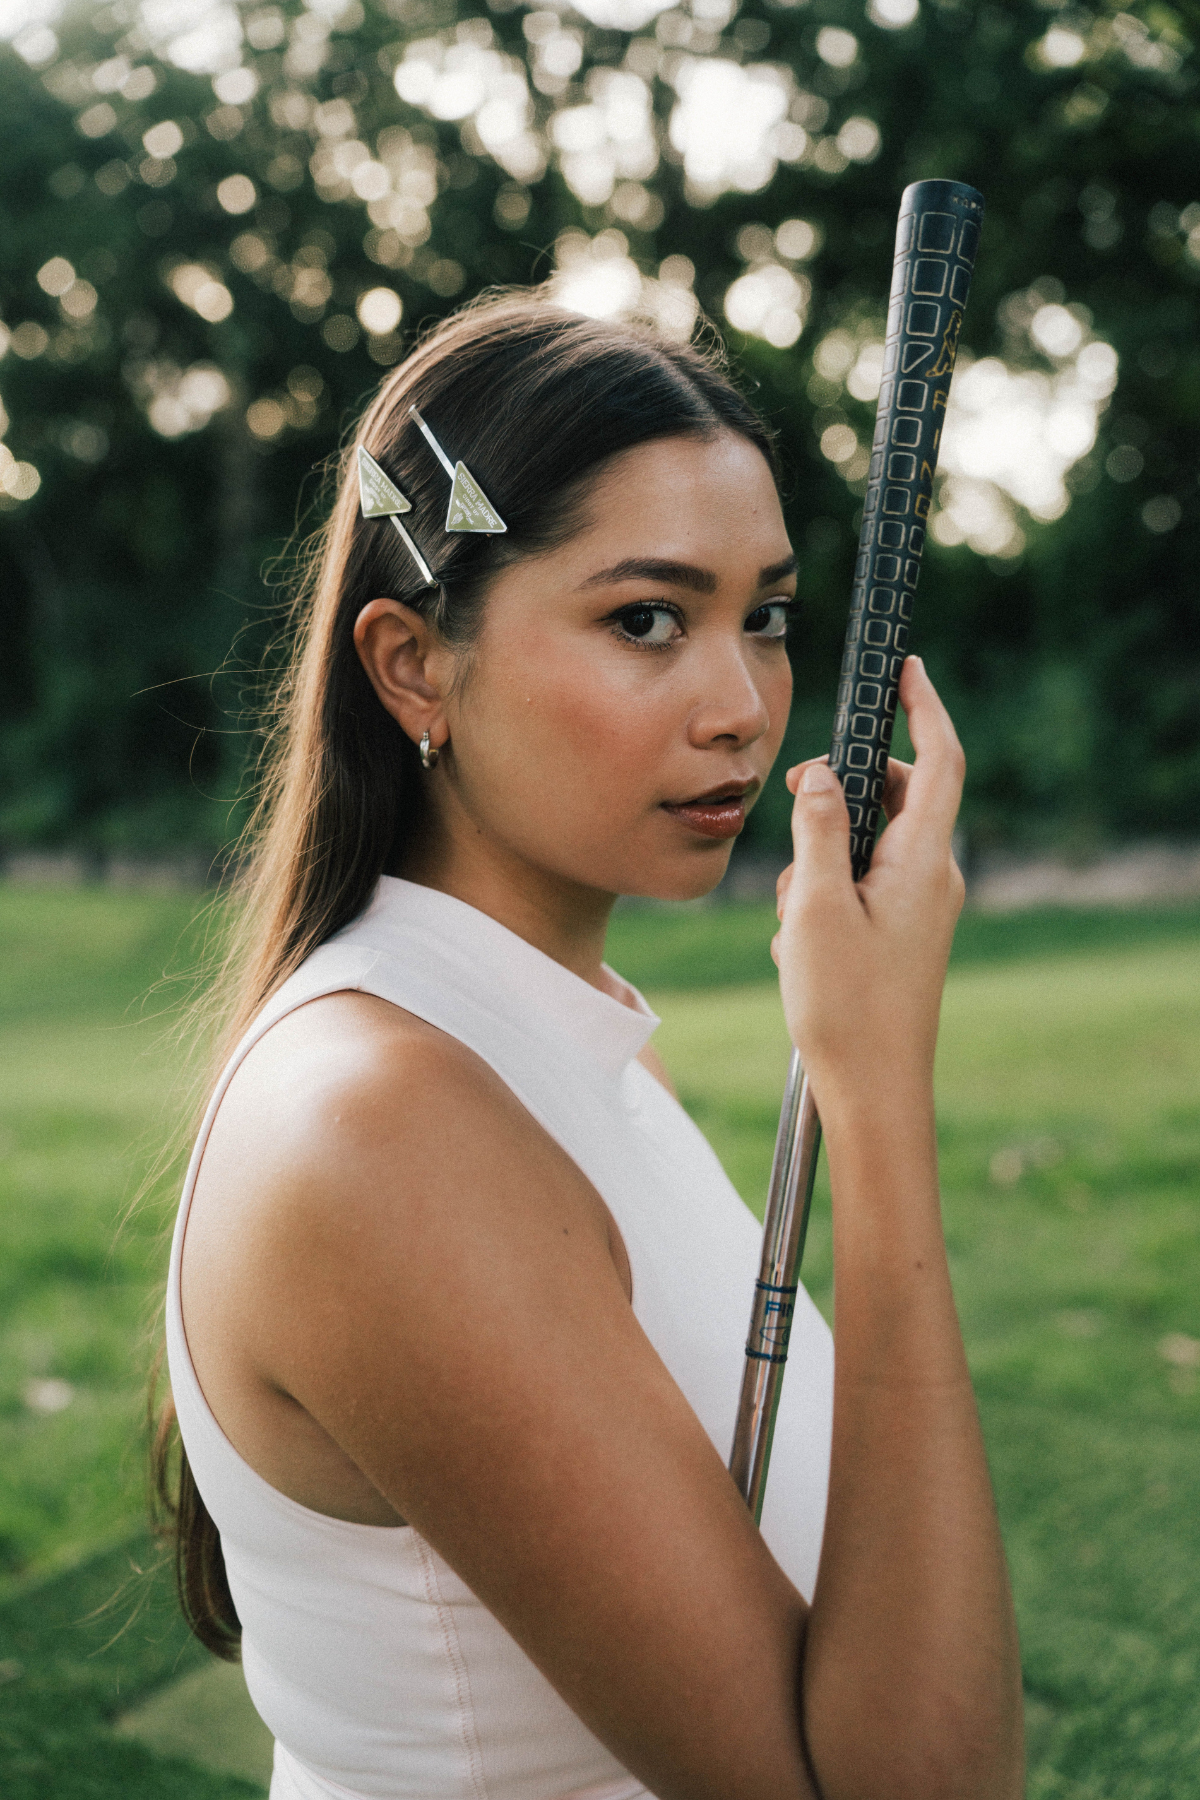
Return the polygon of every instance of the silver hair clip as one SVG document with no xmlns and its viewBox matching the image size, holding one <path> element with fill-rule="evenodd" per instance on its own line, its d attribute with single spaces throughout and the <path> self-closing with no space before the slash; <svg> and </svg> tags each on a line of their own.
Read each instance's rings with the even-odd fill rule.
<svg viewBox="0 0 1200 1800">
<path fill-rule="evenodd" d="M 370 519 L 387 517 L 400 535 L 416 564 L 427 586 L 434 587 L 439 584 L 416 544 L 397 515 L 412 511 L 411 503 L 366 450 L 361 445 L 358 449 L 358 464 L 361 512 L 364 517 Z"/>
<path fill-rule="evenodd" d="M 468 533 L 505 534 L 507 526 L 492 506 L 463 462 L 452 463 L 415 406 L 410 406 L 410 413 L 452 481 L 445 528 L 448 533 Z"/>
</svg>

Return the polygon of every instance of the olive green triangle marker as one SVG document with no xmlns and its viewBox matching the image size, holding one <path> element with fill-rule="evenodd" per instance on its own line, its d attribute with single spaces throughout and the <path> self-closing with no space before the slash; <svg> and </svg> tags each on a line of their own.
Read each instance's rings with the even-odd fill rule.
<svg viewBox="0 0 1200 1800">
<path fill-rule="evenodd" d="M 364 448 L 358 448 L 358 461 L 361 507 L 364 518 L 373 518 L 411 512 L 411 503 Z"/>
<path fill-rule="evenodd" d="M 437 586 L 436 579 L 417 546 L 397 515 L 412 511 L 412 504 L 376 461 L 360 446 L 358 450 L 358 464 L 361 512 L 367 519 L 388 518 L 404 542 L 428 586 Z"/>
<path fill-rule="evenodd" d="M 506 532 L 506 525 L 495 511 L 461 459 L 456 465 L 447 516 L 446 531 L 462 531 L 492 533 Z"/>
<path fill-rule="evenodd" d="M 490 534 L 506 533 L 507 526 L 493 507 L 463 462 L 452 463 L 414 405 L 409 412 L 451 479 L 452 485 L 445 527 L 447 532 L 470 532 Z"/>
</svg>

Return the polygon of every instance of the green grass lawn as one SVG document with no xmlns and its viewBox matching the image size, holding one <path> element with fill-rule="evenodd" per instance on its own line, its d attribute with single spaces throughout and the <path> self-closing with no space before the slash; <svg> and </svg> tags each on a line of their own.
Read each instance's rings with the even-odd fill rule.
<svg viewBox="0 0 1200 1800">
<path fill-rule="evenodd" d="M 1178 1800 L 1200 1794 L 1200 1367 L 1200 909 L 963 918 L 944 1008 L 938 1091 L 946 1216 L 955 1280 L 993 1466 L 1020 1610 L 1031 1728 L 1031 1795 L 1076 1800 Z M 6 1800 L 233 1799 L 256 1791 L 239 1778 L 115 1735 L 106 1725 L 140 1697 L 202 1665 L 172 1620 L 165 1580 L 136 1577 L 150 1553 L 140 1533 L 142 1384 L 174 1195 L 165 1181 L 119 1234 L 114 1227 L 179 1108 L 172 1096 L 178 1063 L 162 1016 L 176 988 L 152 988 L 167 969 L 186 969 L 198 946 L 187 897 L 0 889 L 0 1660 L 0 1788 Z M 766 1185 L 787 1047 L 767 953 L 770 907 L 627 909 L 615 918 L 609 960 L 649 991 L 665 1020 L 658 1040 L 687 1103 L 756 1209 Z M 807 1277 L 821 1305 L 831 1305 L 828 1195 L 821 1177 L 810 1241 Z M 115 1607 L 89 1616 L 124 1585 Z M 142 1611 L 113 1644 L 136 1601 Z"/>
</svg>

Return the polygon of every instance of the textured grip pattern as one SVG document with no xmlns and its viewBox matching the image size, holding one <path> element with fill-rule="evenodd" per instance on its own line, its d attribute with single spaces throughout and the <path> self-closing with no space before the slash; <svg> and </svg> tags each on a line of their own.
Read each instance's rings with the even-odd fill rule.
<svg viewBox="0 0 1200 1800">
<path fill-rule="evenodd" d="M 842 780 L 851 820 L 851 856 L 855 880 L 867 872 L 874 845 L 895 715 L 898 682 L 907 645 L 945 409 L 979 237 L 984 201 L 976 190 L 961 183 L 931 180 L 910 185 L 902 196 L 886 337 L 884 365 L 829 764 Z"/>
</svg>

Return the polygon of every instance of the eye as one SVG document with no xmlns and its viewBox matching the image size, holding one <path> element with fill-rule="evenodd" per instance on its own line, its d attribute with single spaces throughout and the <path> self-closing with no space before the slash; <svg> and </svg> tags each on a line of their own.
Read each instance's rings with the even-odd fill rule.
<svg viewBox="0 0 1200 1800">
<path fill-rule="evenodd" d="M 675 609 L 662 603 L 637 603 L 621 609 L 611 616 L 618 635 L 646 647 L 664 647 L 681 635 L 680 623 Z"/>
<path fill-rule="evenodd" d="M 788 622 L 796 603 L 789 599 L 774 599 L 754 609 L 745 622 L 745 630 L 754 635 L 772 640 L 783 639 L 786 635 Z"/>
</svg>

